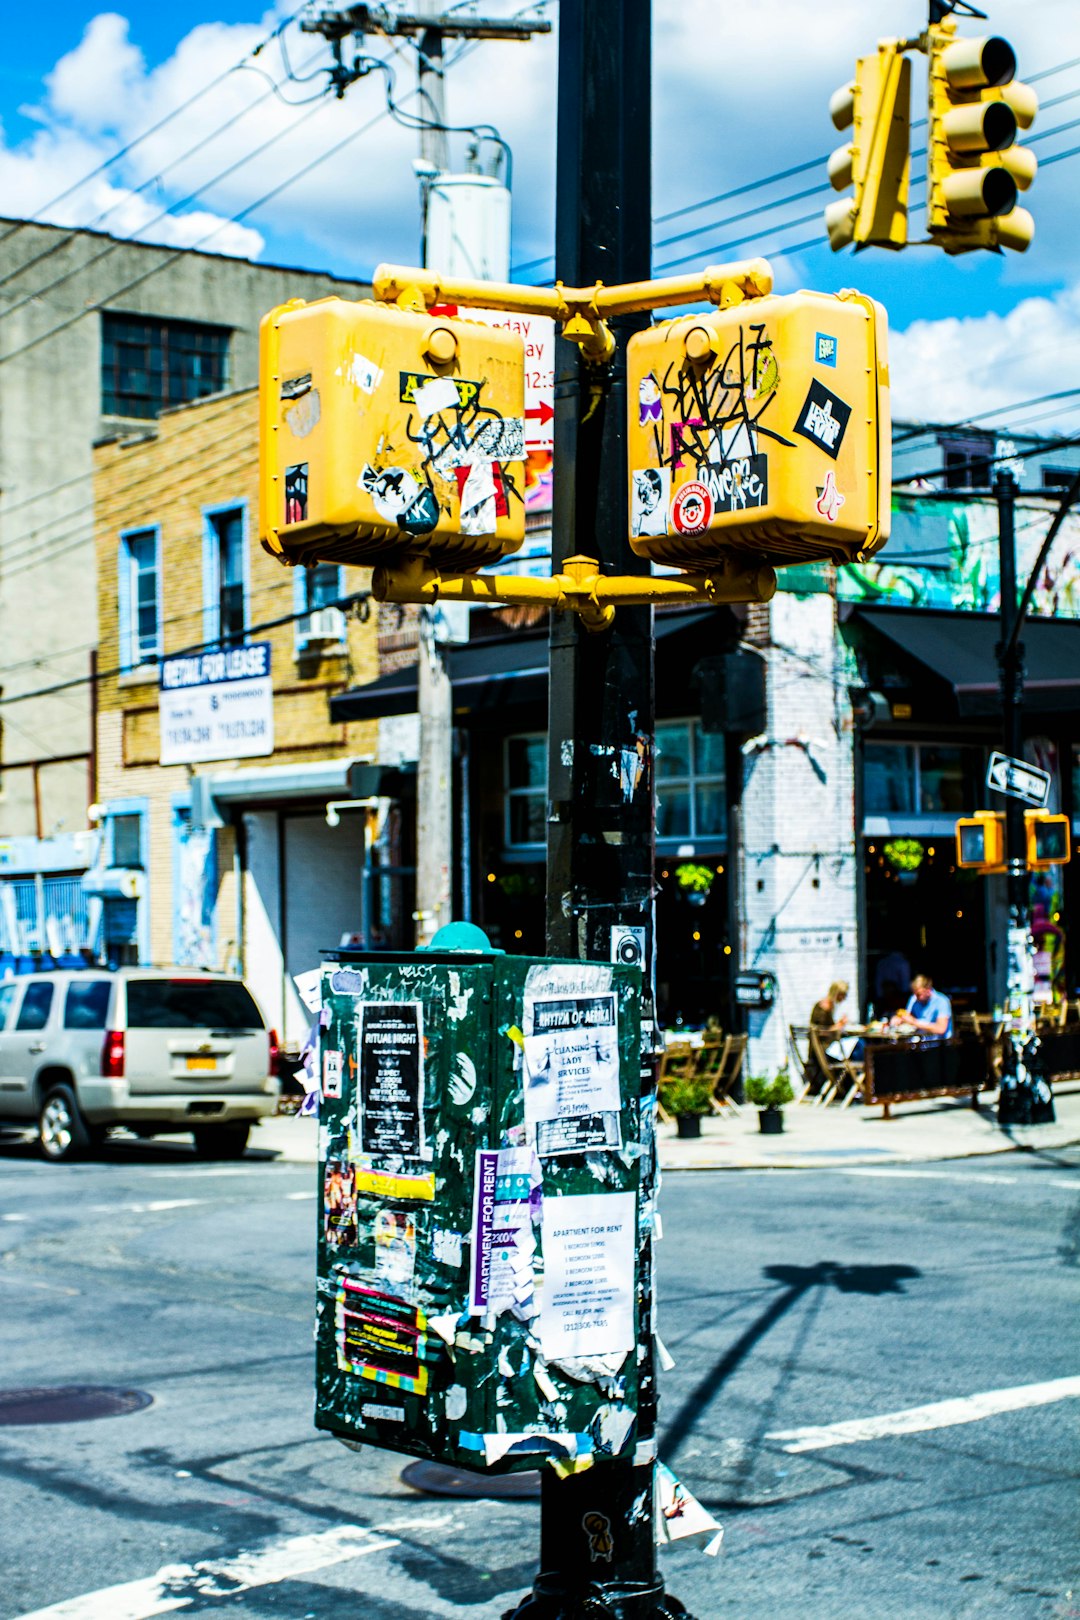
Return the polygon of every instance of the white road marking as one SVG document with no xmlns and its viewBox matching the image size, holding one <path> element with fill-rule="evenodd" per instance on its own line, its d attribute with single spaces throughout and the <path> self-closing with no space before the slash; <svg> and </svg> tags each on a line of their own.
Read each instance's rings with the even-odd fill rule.
<svg viewBox="0 0 1080 1620">
<path fill-rule="evenodd" d="M 316 1191 L 312 1190 L 299 1191 L 286 1194 L 285 1197 L 287 1201 L 295 1201 L 312 1199 L 316 1197 Z"/>
<path fill-rule="evenodd" d="M 818 1450 L 834 1446 L 928 1431 L 974 1422 L 1005 1412 L 1028 1409 L 1080 1396 L 1080 1377 L 1066 1377 L 1046 1382 L 985 1392 L 901 1410 L 874 1417 L 842 1421 L 833 1424 L 768 1433 L 766 1439 L 785 1442 L 782 1449 L 790 1454 Z"/>
<path fill-rule="evenodd" d="M 5 1213 L 2 1219 L 7 1222 L 23 1222 L 28 1218 L 25 1214 L 19 1213 Z"/>
<path fill-rule="evenodd" d="M 196 1600 L 227 1597 L 396 1547 L 400 1539 L 382 1532 L 441 1529 L 454 1522 L 452 1514 L 439 1517 L 404 1519 L 370 1528 L 346 1524 L 330 1530 L 292 1538 L 226 1559 L 163 1566 L 155 1575 L 74 1597 L 15 1618 L 19 1620 L 139 1620 L 189 1607 Z"/>
<path fill-rule="evenodd" d="M 878 1178 L 943 1180 L 971 1185 L 977 1183 L 1005 1185 L 1015 1185 L 1020 1177 L 994 1172 L 966 1172 L 927 1170 L 904 1167 L 860 1166 L 839 1168 L 839 1173 L 850 1176 Z"/>
<path fill-rule="evenodd" d="M 163 1212 L 177 1209 L 194 1207 L 211 1201 L 204 1199 L 177 1199 L 113 1204 L 100 1204 L 89 1206 L 90 1213 L 136 1213 Z"/>
</svg>

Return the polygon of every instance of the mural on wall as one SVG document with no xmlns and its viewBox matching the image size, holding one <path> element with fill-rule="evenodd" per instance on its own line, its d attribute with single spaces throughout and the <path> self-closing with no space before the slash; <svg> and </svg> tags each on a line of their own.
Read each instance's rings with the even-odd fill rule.
<svg viewBox="0 0 1080 1620">
<path fill-rule="evenodd" d="M 896 496 L 893 501 L 893 533 L 879 561 L 838 568 L 838 598 L 867 605 L 900 606 L 993 612 L 999 608 L 997 507 L 992 500 Z M 1080 518 L 1074 513 L 1065 521 L 1038 579 L 1031 610 L 1036 615 L 1080 617 Z M 1056 506 L 1043 500 L 1029 504 L 1020 499 L 1016 512 L 1017 568 L 1020 581 L 1025 582 L 1036 558 Z"/>
<path fill-rule="evenodd" d="M 217 967 L 214 916 L 216 896 L 216 849 L 213 829 L 193 826 L 187 813 L 175 818 L 174 958 L 178 965 L 211 968 Z"/>
</svg>

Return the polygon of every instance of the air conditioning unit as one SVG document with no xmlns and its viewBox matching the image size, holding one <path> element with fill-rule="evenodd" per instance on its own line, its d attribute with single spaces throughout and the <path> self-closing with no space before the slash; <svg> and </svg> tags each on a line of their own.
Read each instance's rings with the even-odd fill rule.
<svg viewBox="0 0 1080 1620">
<path fill-rule="evenodd" d="M 341 609 L 334 607 L 325 607 L 312 612 L 307 621 L 307 639 L 311 641 L 340 642 L 345 639 L 345 620 Z"/>
</svg>

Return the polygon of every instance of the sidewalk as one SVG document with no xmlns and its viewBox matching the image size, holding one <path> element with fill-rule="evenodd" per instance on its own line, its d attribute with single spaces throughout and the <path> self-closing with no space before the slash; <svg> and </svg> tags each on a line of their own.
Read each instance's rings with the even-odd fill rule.
<svg viewBox="0 0 1080 1620">
<path fill-rule="evenodd" d="M 998 1127 L 993 1093 L 974 1110 L 967 1099 L 943 1098 L 895 1105 L 892 1120 L 883 1121 L 881 1107 L 837 1109 L 804 1105 L 785 1108 L 783 1135 L 766 1137 L 759 1132 L 757 1109 L 750 1107 L 703 1120 L 700 1140 L 679 1141 L 675 1125 L 659 1125 L 661 1167 L 666 1171 L 819 1168 L 835 1164 L 882 1165 L 946 1160 L 1027 1149 L 1045 1151 L 1080 1143 L 1080 1084 L 1055 1091 L 1056 1123 L 1005 1129 Z M 310 1118 L 278 1117 L 265 1122 L 253 1132 L 251 1147 L 290 1162 L 315 1162 L 318 1154 L 318 1123 Z"/>
</svg>

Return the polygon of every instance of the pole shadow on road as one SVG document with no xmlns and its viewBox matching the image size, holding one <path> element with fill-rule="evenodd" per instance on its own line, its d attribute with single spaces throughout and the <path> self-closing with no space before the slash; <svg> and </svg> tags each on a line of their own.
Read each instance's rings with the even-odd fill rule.
<svg viewBox="0 0 1080 1620">
<path fill-rule="evenodd" d="M 762 1338 L 802 1301 L 809 1307 L 782 1377 L 777 1382 L 777 1394 L 784 1389 L 828 1290 L 872 1297 L 905 1293 L 904 1284 L 923 1276 L 918 1268 L 905 1264 L 848 1264 L 825 1260 L 806 1266 L 780 1264 L 763 1267 L 763 1276 L 777 1286 L 773 1296 L 735 1342 L 727 1348 L 681 1404 L 664 1430 L 662 1452 L 671 1461 L 724 1387 Z M 762 1403 L 756 1433 L 737 1472 L 748 1475 L 763 1437 L 772 1423 L 776 1396 Z"/>
</svg>

